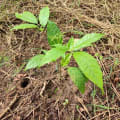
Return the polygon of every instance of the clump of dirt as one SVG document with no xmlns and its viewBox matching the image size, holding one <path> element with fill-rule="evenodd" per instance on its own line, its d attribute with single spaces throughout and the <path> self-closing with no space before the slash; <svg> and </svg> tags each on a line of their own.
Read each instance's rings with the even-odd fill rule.
<svg viewBox="0 0 120 120">
<path fill-rule="evenodd" d="M 3 120 L 101 120 L 105 119 L 108 120 L 119 120 L 120 118 L 120 74 L 120 13 L 120 2 L 117 0 L 110 0 L 106 1 L 102 0 L 64 0 L 60 1 L 48 0 L 41 1 L 37 0 L 34 1 L 30 0 L 22 0 L 16 1 L 10 0 L 1 2 L 0 25 L 0 119 Z M 86 91 L 83 95 L 79 92 L 77 88 L 70 79 L 66 70 L 62 68 L 60 72 L 56 67 L 58 63 L 51 63 L 44 66 L 38 69 L 33 69 L 28 71 L 24 71 L 25 65 L 29 59 L 33 56 L 42 52 L 41 50 L 44 49 L 48 50 L 50 48 L 47 42 L 46 31 L 42 33 L 38 31 L 33 29 L 14 31 L 9 30 L 15 25 L 23 22 L 15 18 L 15 12 L 29 11 L 37 15 L 39 14 L 39 9 L 45 6 L 49 6 L 51 13 L 50 19 L 56 22 L 60 28 L 62 32 L 65 32 L 64 39 L 65 44 L 73 35 L 76 39 L 82 37 L 84 34 L 93 32 L 104 33 L 106 36 L 100 41 L 99 41 L 92 46 L 82 50 L 88 52 L 95 57 L 96 57 L 102 69 L 104 77 L 104 84 L 105 94 L 102 96 L 100 90 L 89 81 L 86 85 Z M 73 59 L 69 65 L 76 66 Z M 74 31 L 80 31 L 79 35 Z"/>
</svg>

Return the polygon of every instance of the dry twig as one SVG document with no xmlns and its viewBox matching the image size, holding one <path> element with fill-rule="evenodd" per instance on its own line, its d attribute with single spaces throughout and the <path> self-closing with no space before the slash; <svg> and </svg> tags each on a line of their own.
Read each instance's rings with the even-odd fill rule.
<svg viewBox="0 0 120 120">
<path fill-rule="evenodd" d="M 16 95 L 9 105 L 0 115 L 0 118 L 1 120 L 4 116 L 12 107 L 16 102 L 18 99 L 18 95 Z"/>
</svg>

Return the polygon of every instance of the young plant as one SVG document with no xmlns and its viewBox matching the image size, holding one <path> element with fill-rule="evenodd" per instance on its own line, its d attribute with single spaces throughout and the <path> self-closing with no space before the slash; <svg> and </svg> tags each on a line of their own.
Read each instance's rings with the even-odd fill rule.
<svg viewBox="0 0 120 120">
<path fill-rule="evenodd" d="M 55 61 L 59 58 L 61 57 L 62 58 L 60 63 L 61 65 L 62 66 L 67 68 L 68 73 L 70 76 L 72 80 L 81 92 L 82 93 L 84 93 L 85 89 L 85 83 L 89 80 L 90 80 L 97 86 L 101 89 L 102 93 L 104 93 L 103 84 L 102 72 L 99 65 L 94 57 L 89 54 L 85 52 L 79 50 L 85 47 L 92 45 L 90 44 L 98 40 L 103 37 L 103 34 L 95 33 L 90 33 L 92 34 L 87 34 L 83 37 L 81 39 L 77 39 L 71 38 L 68 42 L 67 44 L 56 44 L 48 51 L 43 55 L 44 54 L 40 54 L 35 56 L 30 59 L 26 66 L 25 70 L 27 70 L 33 68 L 40 67 L 48 63 Z M 69 67 L 68 65 L 72 56 L 73 56 L 74 60 L 77 62 L 78 66 L 79 67 Z"/>
<path fill-rule="evenodd" d="M 44 7 L 44 8 L 40 10 L 39 16 L 38 20 L 37 17 L 33 16 L 35 15 L 30 12 L 26 11 L 22 13 L 17 13 L 15 14 L 16 18 L 17 18 L 26 22 L 29 22 L 27 23 L 26 23 L 14 26 L 12 29 L 12 30 L 16 29 L 15 30 L 21 29 L 36 28 L 41 31 L 46 25 L 49 19 L 49 8 L 48 7 Z"/>
<path fill-rule="evenodd" d="M 28 70 L 34 68 L 38 68 L 48 63 L 53 62 L 60 58 L 61 58 L 61 62 L 60 63 L 62 67 L 66 67 L 69 75 L 74 83 L 83 94 L 85 90 L 85 83 L 89 80 L 91 81 L 97 86 L 101 89 L 102 93 L 104 93 L 103 84 L 102 72 L 99 65 L 94 57 L 89 54 L 80 50 L 85 47 L 91 46 L 91 44 L 99 40 L 103 37 L 103 34 L 97 33 L 86 34 L 86 35 L 79 39 L 76 39 L 72 37 L 68 42 L 67 44 L 62 44 L 63 40 L 63 37 L 61 32 L 60 31 L 60 30 L 55 23 L 49 20 L 49 9 L 47 6 L 40 11 L 39 17 L 39 21 L 32 13 L 28 12 L 24 12 L 21 14 L 16 13 L 16 17 L 20 19 L 30 23 L 31 24 L 22 24 L 14 27 L 13 29 L 17 29 L 36 28 L 40 30 L 42 29 L 40 28 L 45 28 L 46 25 L 47 27 L 47 36 L 48 42 L 51 47 L 51 49 L 47 51 L 45 51 L 45 54 L 39 54 L 31 58 L 27 64 L 25 70 Z M 70 61 L 72 56 L 78 65 L 78 67 L 70 67 L 69 64 Z"/>
<path fill-rule="evenodd" d="M 38 18 L 34 16 L 35 15 L 30 12 L 26 11 L 22 13 L 17 13 L 15 14 L 16 18 L 22 20 L 26 22 L 27 22 L 29 23 L 25 23 L 18 25 L 15 26 L 11 29 L 13 30 L 26 29 L 35 28 L 39 30 L 39 31 L 43 31 L 45 28 L 47 24 L 47 36 L 48 42 L 51 47 L 55 44 L 62 44 L 63 40 L 62 42 L 63 38 L 62 40 L 62 34 L 59 29 L 55 23 L 49 20 L 49 14 L 50 16 L 49 8 L 47 7 L 45 7 L 41 9 L 39 15 L 39 17 Z"/>
</svg>

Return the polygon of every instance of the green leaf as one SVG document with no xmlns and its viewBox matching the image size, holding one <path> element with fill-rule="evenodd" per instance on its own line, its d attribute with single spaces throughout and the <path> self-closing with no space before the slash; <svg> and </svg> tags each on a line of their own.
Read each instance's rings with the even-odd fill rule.
<svg viewBox="0 0 120 120">
<path fill-rule="evenodd" d="M 45 7 L 40 10 L 39 18 L 40 24 L 44 27 L 45 27 L 48 21 L 49 17 L 49 8 L 47 7 Z"/>
<path fill-rule="evenodd" d="M 30 12 L 26 11 L 22 13 L 20 14 L 21 13 L 17 13 L 15 14 L 16 18 L 20 19 L 24 21 L 36 24 L 38 23 L 37 18 Z"/>
<path fill-rule="evenodd" d="M 64 67 L 68 65 L 70 61 L 72 55 L 73 54 L 69 53 L 65 55 L 65 58 L 62 58 L 61 63 L 62 66 Z"/>
<path fill-rule="evenodd" d="M 43 55 L 39 54 L 41 55 L 37 55 L 31 58 L 27 64 L 25 70 L 32 69 L 30 68 L 35 68 L 39 66 L 43 57 L 45 56 Z"/>
<path fill-rule="evenodd" d="M 89 54 L 85 52 L 74 52 L 73 55 L 74 58 L 77 63 L 78 64 L 80 69 L 86 77 L 90 80 L 102 90 L 102 93 L 104 93 L 103 86 L 103 81 L 102 72 L 98 63 L 97 64 L 97 60 Z"/>
<path fill-rule="evenodd" d="M 74 33 L 74 34 L 83 35 L 84 35 L 84 33 L 80 31 L 74 30 L 70 31 Z"/>
<path fill-rule="evenodd" d="M 82 93 L 84 93 L 85 89 L 85 84 L 88 80 L 84 75 L 79 68 L 73 67 L 69 67 L 68 69 L 68 73 L 70 76 L 75 85 L 76 85 L 81 92 Z"/>
<path fill-rule="evenodd" d="M 73 49 L 72 48 L 74 45 L 74 38 L 72 38 L 74 37 L 70 38 L 67 44 L 66 44 L 69 49 Z"/>
<path fill-rule="evenodd" d="M 72 47 L 71 46 L 71 50 L 79 50 L 80 49 L 91 45 L 91 43 L 93 43 L 101 39 L 104 35 L 105 34 L 97 33 L 90 33 L 92 34 L 87 34 L 83 37 L 80 39 L 74 39 L 74 43 Z"/>
<path fill-rule="evenodd" d="M 66 51 L 68 50 L 67 47 L 60 45 L 58 45 L 57 48 L 53 48 L 46 53 L 44 57 L 41 61 L 40 65 L 38 66 L 40 67 L 47 63 L 49 63 L 55 61 L 60 57 L 64 57 Z"/>
<path fill-rule="evenodd" d="M 53 46 L 55 44 L 62 44 L 63 40 L 63 37 L 61 32 L 60 31 L 60 30 L 54 22 L 48 21 L 47 28 L 47 34 L 48 44 L 49 42 L 50 46 Z"/>
<path fill-rule="evenodd" d="M 11 30 L 17 29 L 15 30 L 22 29 L 35 28 L 36 28 L 39 26 L 32 24 L 22 24 L 14 26 Z"/>
<path fill-rule="evenodd" d="M 10 61 L 8 60 L 10 60 L 8 56 L 1 56 L 0 54 L 0 67 L 4 65 L 8 62 Z"/>
</svg>

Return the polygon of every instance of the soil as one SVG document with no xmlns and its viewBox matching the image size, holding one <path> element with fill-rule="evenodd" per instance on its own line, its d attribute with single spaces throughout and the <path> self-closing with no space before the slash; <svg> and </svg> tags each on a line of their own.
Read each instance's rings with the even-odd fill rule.
<svg viewBox="0 0 120 120">
<path fill-rule="evenodd" d="M 120 1 L 118 0 L 50 0 L 15 0 L 17 1 L 9 0 L 0 1 L 0 120 L 120 120 Z M 79 38 L 83 36 L 83 34 L 96 32 L 105 34 L 105 37 L 101 40 L 89 47 L 82 50 L 86 51 L 95 57 L 98 61 L 101 67 L 103 72 L 104 82 L 104 88 L 106 94 L 102 95 L 100 89 L 98 88 L 89 81 L 86 85 L 86 90 L 84 94 L 81 94 L 77 87 L 73 83 L 68 75 L 66 69 L 62 68 L 59 70 L 57 69 L 57 65 L 59 61 L 52 63 L 46 65 L 38 69 L 32 69 L 24 72 L 24 68 L 28 60 L 33 56 L 37 54 L 41 53 L 41 49 L 50 49 L 50 48 L 47 42 L 46 34 L 46 30 L 42 33 L 34 29 L 11 31 L 10 29 L 15 25 L 24 22 L 15 18 L 15 12 L 29 11 L 33 13 L 37 16 L 39 14 L 39 10 L 45 6 L 49 6 L 51 13 L 50 19 L 55 22 L 60 28 L 62 32 L 65 32 L 64 39 L 65 44 L 69 39 L 70 37 L 74 36 L 75 38 Z M 74 60 L 70 61 L 70 65 L 75 66 Z M 77 34 L 73 31 L 80 31 L 82 34 Z"/>
</svg>

